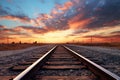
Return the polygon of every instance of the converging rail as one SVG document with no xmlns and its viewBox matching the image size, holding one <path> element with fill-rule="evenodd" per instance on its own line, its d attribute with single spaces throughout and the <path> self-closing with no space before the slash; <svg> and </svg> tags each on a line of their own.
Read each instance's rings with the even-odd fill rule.
<svg viewBox="0 0 120 80">
<path fill-rule="evenodd" d="M 30 80 L 34 79 L 34 77 L 36 76 L 36 72 L 42 68 L 43 70 L 43 68 L 46 69 L 51 69 L 55 70 L 62 69 L 76 69 L 80 68 L 81 69 L 86 67 L 89 70 L 97 77 L 95 80 L 120 80 L 120 77 L 113 73 L 109 71 L 95 63 L 86 58 L 78 53 L 65 46 L 56 46 L 54 47 L 49 51 L 45 54 L 39 59 L 36 61 L 26 69 L 13 79 L 14 80 Z M 48 66 L 43 66 L 46 65 L 46 61 L 48 65 L 49 64 L 49 68 Z M 61 53 L 61 50 L 63 50 L 65 51 Z M 74 62 L 69 62 L 69 61 L 73 61 Z M 36 80 L 41 80 L 39 79 L 35 79 Z M 82 64 L 85 66 L 81 66 Z M 51 65 L 52 63 L 52 66 L 50 66 Z M 54 65 L 59 65 L 57 66 Z M 63 65 L 62 67 L 60 66 Z M 69 79 L 72 80 L 74 79 Z M 66 65 L 67 63 L 67 67 Z M 77 63 L 77 67 L 76 65 Z M 78 78 L 80 78 L 79 76 Z M 63 78 L 62 80 L 64 80 Z M 67 80 L 69 80 L 68 78 Z M 80 64 L 80 67 L 79 65 Z"/>
<path fill-rule="evenodd" d="M 30 80 L 32 78 L 30 77 L 34 77 L 33 76 L 38 69 L 39 71 L 39 69 L 43 64 L 45 61 L 56 48 L 58 46 L 56 46 L 54 47 L 44 55 L 30 66 L 25 70 L 21 73 L 15 78 L 12 80 Z"/>
<path fill-rule="evenodd" d="M 120 80 L 120 77 L 113 73 L 109 71 L 104 68 L 93 62 L 81 55 L 76 52 L 65 46 L 64 47 L 71 52 L 83 62 L 83 64 L 84 64 L 94 73 L 98 76 L 99 76 L 100 79 L 105 80 Z"/>
</svg>

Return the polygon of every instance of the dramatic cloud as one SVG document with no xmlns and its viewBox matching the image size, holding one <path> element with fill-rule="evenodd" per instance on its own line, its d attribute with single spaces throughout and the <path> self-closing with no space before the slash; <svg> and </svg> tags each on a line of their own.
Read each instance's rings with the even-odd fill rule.
<svg viewBox="0 0 120 80">
<path fill-rule="evenodd" d="M 14 28 L 10 29 L 12 28 L 7 28 L 4 26 L 0 25 L 0 38 L 3 39 L 1 38 L 6 39 L 8 37 L 10 38 L 14 38 L 14 36 L 19 37 L 33 37 L 31 36 L 30 35 L 28 32 L 24 32 L 22 28 L 18 27 Z"/>
<path fill-rule="evenodd" d="M 65 39 L 65 37 L 73 37 L 69 39 L 74 39 L 74 37 L 82 38 L 88 38 L 92 36 L 96 38 L 113 37 L 119 38 L 118 37 L 116 37 L 120 35 L 119 29 L 120 25 L 120 0 L 111 0 L 113 1 L 107 0 L 69 0 L 62 4 L 58 3 L 54 4 L 54 8 L 51 9 L 51 12 L 47 13 L 41 12 L 40 14 L 33 18 L 31 18 L 23 14 L 17 15 L 12 15 L 8 14 L 8 12 L 0 8 L 0 21 L 4 20 L 19 21 L 22 23 L 26 23 L 32 25 L 30 26 L 26 26 L 22 25 L 20 26 L 16 26 L 12 29 L 9 29 L 3 26 L 0 26 L 1 32 L 3 31 L 8 33 L 12 35 L 13 33 L 18 35 L 20 34 L 24 35 L 31 34 L 31 36 L 42 36 L 43 35 L 50 38 L 51 37 L 56 37 L 56 35 L 61 35 L 58 33 L 64 34 L 66 35 L 59 36 L 57 37 L 62 37 L 61 39 L 62 41 L 62 38 Z M 40 0 L 41 3 L 45 4 L 46 2 L 46 0 Z"/>
<path fill-rule="evenodd" d="M 16 27 L 15 30 L 27 31 L 25 32 L 29 33 L 31 33 L 29 32 L 36 34 L 42 34 L 46 32 L 48 32 L 48 30 L 46 29 L 41 28 L 37 27 L 27 26 L 18 26 L 20 27 Z"/>
<path fill-rule="evenodd" d="M 66 11 L 66 10 L 70 9 L 71 6 L 73 6 L 73 3 L 69 1 L 70 2 L 66 2 L 63 6 L 59 5 L 56 5 L 57 9 L 62 11 Z"/>
<path fill-rule="evenodd" d="M 120 6 L 117 4 L 120 4 L 120 1 L 118 0 L 111 1 L 107 0 L 103 0 L 99 1 L 96 2 L 97 4 L 96 6 L 92 6 L 94 7 L 92 8 L 90 14 L 92 15 L 90 16 L 95 16 L 96 19 L 90 24 L 89 25 L 88 29 L 89 28 L 91 27 L 92 28 L 97 28 L 107 26 L 113 26 L 119 24 L 120 18 L 119 14 L 120 12 L 119 7 L 120 9 Z M 95 3 L 95 1 L 91 4 L 88 5 L 90 6 L 94 3 Z M 89 7 L 88 9 L 90 9 Z"/>
<path fill-rule="evenodd" d="M 89 24 L 90 23 L 92 19 L 79 20 L 75 21 L 77 20 L 73 21 L 75 19 L 73 19 L 68 22 L 70 29 L 75 29 L 82 28 Z"/>
<path fill-rule="evenodd" d="M 24 22 L 29 22 L 30 21 L 27 17 L 19 16 L 14 16 L 9 15 L 5 16 L 0 16 L 0 20 L 6 19 L 9 20 L 19 21 Z"/>
<path fill-rule="evenodd" d="M 115 32 L 111 32 L 111 34 L 120 34 L 120 31 L 113 31 Z"/>
<path fill-rule="evenodd" d="M 45 24 L 40 20 L 45 20 L 51 17 L 49 16 L 47 16 L 47 15 L 41 18 L 42 17 L 39 17 L 35 19 L 31 19 L 25 16 L 18 16 L 9 15 L 5 16 L 0 16 L 0 20 L 8 20 L 15 21 L 19 21 L 23 23 L 31 24 L 31 25 L 36 27 L 41 26 L 43 26 L 44 28 Z"/>
</svg>

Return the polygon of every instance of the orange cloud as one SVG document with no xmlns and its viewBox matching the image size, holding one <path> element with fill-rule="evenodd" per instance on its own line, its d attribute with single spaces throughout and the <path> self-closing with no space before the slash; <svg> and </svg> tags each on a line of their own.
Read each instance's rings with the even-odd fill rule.
<svg viewBox="0 0 120 80">
<path fill-rule="evenodd" d="M 76 29 L 85 27 L 85 26 L 91 22 L 91 18 L 88 18 L 90 19 L 86 19 L 77 21 L 69 21 L 68 24 L 70 29 Z"/>
<path fill-rule="evenodd" d="M 26 21 L 29 22 L 30 21 L 29 18 L 25 17 L 20 17 L 7 15 L 8 16 L 0 16 L 0 20 L 6 19 L 11 20 L 17 21 L 26 22 Z"/>
<path fill-rule="evenodd" d="M 50 15 L 46 14 L 43 14 L 39 15 L 36 19 L 32 19 L 31 22 L 33 24 L 36 26 L 42 26 L 42 27 L 46 26 L 44 22 L 45 21 L 49 19 L 50 19 L 54 18 Z"/>
<path fill-rule="evenodd" d="M 38 18 L 36 19 L 43 20 L 47 20 L 53 18 L 51 15 L 45 14 L 40 14 Z"/>
<path fill-rule="evenodd" d="M 80 13 L 82 14 L 79 14 L 73 17 L 69 20 L 68 19 L 68 24 L 70 29 L 75 29 L 82 28 L 86 26 L 90 23 L 91 23 L 94 18 L 93 17 L 84 19 L 84 13 Z"/>
<path fill-rule="evenodd" d="M 42 34 L 43 35 L 45 33 L 52 32 L 50 31 L 55 31 L 55 29 L 54 28 L 50 28 L 46 26 L 44 26 L 44 28 L 35 27 L 27 26 L 19 26 L 13 29 L 15 31 L 24 32 L 32 35 L 37 34 Z"/>
<path fill-rule="evenodd" d="M 64 14 L 65 12 L 66 11 L 70 9 L 71 6 L 72 8 L 73 4 L 71 1 L 66 2 L 64 5 L 56 4 L 56 5 L 54 9 L 52 9 L 51 14 L 52 16 Z"/>
<path fill-rule="evenodd" d="M 94 31 L 93 30 L 85 33 L 80 33 L 79 35 L 79 33 L 76 35 L 71 35 L 74 33 L 74 29 L 61 30 L 57 30 L 50 28 L 50 31 L 48 27 L 46 27 L 46 29 L 41 28 L 37 27 L 29 27 L 21 26 L 11 29 L 7 29 L 5 28 L 1 34 L 5 36 L 0 36 L 0 39 L 3 39 L 1 40 L 0 41 L 1 43 L 4 39 L 4 43 L 7 39 L 6 35 L 9 35 L 10 41 L 11 42 L 15 41 L 16 42 L 22 41 L 25 42 L 30 42 L 35 41 L 35 40 L 39 42 L 44 42 L 57 43 L 72 42 L 74 39 L 74 42 L 78 42 L 78 41 L 80 42 L 85 41 L 83 42 L 88 42 L 92 41 L 90 40 L 91 38 L 91 34 L 93 37 L 93 42 L 107 42 L 107 40 L 111 40 L 112 39 L 117 42 L 118 41 L 120 41 L 119 34 L 119 26 L 117 26 L 115 30 L 115 28 L 110 28 L 106 29 L 105 27 L 105 29 L 101 28 L 100 30 Z M 114 33 L 114 35 L 109 35 L 109 33 Z M 101 35 L 101 31 L 102 33 L 104 35 Z M 13 38 L 15 39 L 12 39 Z"/>
<path fill-rule="evenodd" d="M 59 14 L 58 13 L 58 11 L 54 9 L 51 11 L 52 16 L 53 15 Z"/>
<path fill-rule="evenodd" d="M 14 16 L 8 15 L 6 16 L 0 16 L 0 20 L 6 20 L 19 21 L 23 23 L 27 23 L 33 25 L 33 26 L 37 26 L 41 24 L 39 22 L 39 24 L 35 21 L 37 20 L 29 19 L 28 17 L 24 17 Z"/>
<path fill-rule="evenodd" d="M 70 22 L 74 22 L 78 21 L 82 19 L 84 15 L 82 12 L 81 14 L 79 14 L 73 17 L 68 21 Z"/>
<path fill-rule="evenodd" d="M 56 6 L 58 10 L 66 11 L 66 10 L 70 9 L 71 6 L 73 6 L 73 3 L 69 1 L 67 2 L 62 6 L 58 5 L 56 5 Z"/>
<path fill-rule="evenodd" d="M 24 17 L 14 16 L 9 15 L 5 16 L 0 16 L 0 20 L 6 20 L 19 21 L 23 23 L 26 23 L 36 27 L 39 26 L 44 27 L 46 25 L 41 21 L 51 19 L 53 17 L 51 16 L 46 14 L 42 14 L 42 15 L 35 19 L 29 19 L 28 17 Z"/>
</svg>

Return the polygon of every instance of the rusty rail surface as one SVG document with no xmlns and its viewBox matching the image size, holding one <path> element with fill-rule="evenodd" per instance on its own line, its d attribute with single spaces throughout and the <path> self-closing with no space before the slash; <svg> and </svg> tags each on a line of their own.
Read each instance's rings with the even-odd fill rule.
<svg viewBox="0 0 120 80">
<path fill-rule="evenodd" d="M 76 52 L 65 46 L 63 47 L 65 48 L 69 51 L 76 57 L 82 61 L 84 65 L 85 65 L 96 75 L 101 79 L 99 80 L 120 80 L 120 77 L 113 73 L 102 67 L 90 60 L 81 55 Z"/>
<path fill-rule="evenodd" d="M 81 55 L 76 52 L 65 46 L 62 46 L 70 52 L 68 53 L 70 53 L 74 56 L 80 60 L 81 60 L 82 63 L 88 67 L 88 69 L 89 69 L 101 80 L 120 80 L 120 77 L 113 73 L 100 66 L 93 62 Z M 57 46 L 54 47 L 39 59 L 26 69 L 16 77 L 12 80 L 31 80 L 31 77 L 32 79 L 35 75 L 36 71 L 37 71 L 43 66 L 46 61 L 56 49 Z"/>
</svg>

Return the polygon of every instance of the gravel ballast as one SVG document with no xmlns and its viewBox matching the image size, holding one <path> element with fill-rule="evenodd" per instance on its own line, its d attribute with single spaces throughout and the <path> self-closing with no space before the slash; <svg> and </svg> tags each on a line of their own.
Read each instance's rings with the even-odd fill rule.
<svg viewBox="0 0 120 80">
<path fill-rule="evenodd" d="M 103 64 L 100 64 L 100 65 L 114 73 L 118 75 L 119 77 L 120 75 L 120 50 L 119 49 L 111 48 L 102 47 L 92 46 L 86 46 L 72 45 L 67 45 L 67 46 L 80 54 L 86 57 L 90 57 L 95 59 L 99 61 L 99 62 Z"/>
<path fill-rule="evenodd" d="M 16 50 L 4 51 L 0 51 L 0 76 L 10 76 L 15 74 L 19 74 L 17 73 L 13 73 L 9 71 L 9 68 L 19 63 L 20 62 L 24 61 L 30 58 L 31 57 L 36 56 L 34 55 L 38 55 L 44 53 L 45 53 L 53 47 L 53 45 L 46 45 L 42 46 L 32 47 L 20 50 Z"/>
</svg>

